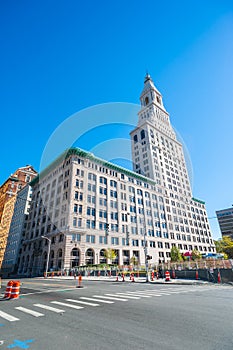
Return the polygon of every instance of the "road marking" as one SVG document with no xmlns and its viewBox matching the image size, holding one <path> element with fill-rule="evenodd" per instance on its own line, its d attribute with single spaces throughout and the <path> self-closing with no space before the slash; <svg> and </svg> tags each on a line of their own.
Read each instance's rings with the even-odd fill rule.
<svg viewBox="0 0 233 350">
<path fill-rule="evenodd" d="M 135 295 L 133 296 L 126 293 L 116 293 L 116 296 L 121 295 L 119 296 L 123 295 L 122 296 L 127 298 L 128 299 L 133 299 L 138 300 L 142 297 L 138 295 L 138 296 Z"/>
<path fill-rule="evenodd" d="M 147 295 L 139 294 L 136 292 L 128 291 L 130 292 L 126 292 L 126 294 L 134 295 L 139 297 L 142 298 L 151 298 L 151 296 Z M 117 294 L 119 294 L 118 292 Z"/>
<path fill-rule="evenodd" d="M 16 307 L 14 308 L 20 311 L 24 312 L 31 315 L 35 317 L 39 317 L 44 316 L 44 314 L 34 311 L 30 309 L 29 309 L 19 306 L 20 307 Z"/>
<path fill-rule="evenodd" d="M 2 311 L 0 311 L 0 317 L 1 317 L 11 322 L 16 321 L 20 320 L 19 319 L 6 313 Z"/>
<path fill-rule="evenodd" d="M 108 299 L 116 301 L 127 301 L 127 299 L 120 298 L 114 297 L 111 296 L 115 294 L 107 294 L 103 296 L 99 295 L 93 295 L 93 297 Z"/>
<path fill-rule="evenodd" d="M 157 292 L 146 292 L 146 295 L 156 296 L 169 295 L 171 294 L 159 291 L 155 291 Z"/>
<path fill-rule="evenodd" d="M 74 287 L 70 287 L 70 288 L 63 289 L 59 289 L 45 290 L 42 291 L 42 290 L 38 292 L 32 292 L 20 294 L 20 296 L 34 295 L 37 294 L 49 293 L 56 292 L 64 292 L 69 291 L 73 289 L 74 289 Z"/>
<path fill-rule="evenodd" d="M 78 303 L 85 305 L 93 306 L 96 307 L 94 306 L 99 306 L 99 304 L 86 302 L 84 301 L 78 300 L 68 299 L 64 299 L 67 301 Z"/>
<path fill-rule="evenodd" d="M 7 348 L 16 348 L 27 349 L 31 346 L 28 345 L 28 343 L 32 343 L 34 340 L 35 339 L 24 340 L 26 341 L 21 341 L 17 339 L 16 339 L 13 341 L 15 342 L 7 346 Z"/>
<path fill-rule="evenodd" d="M 76 309 L 83 309 L 83 307 L 82 306 L 78 306 L 66 303 L 55 301 L 51 301 L 51 303 L 64 306 Z"/>
<path fill-rule="evenodd" d="M 147 296 L 162 296 L 162 294 L 154 294 L 159 292 L 153 292 L 149 293 L 144 291 L 137 291 L 138 294 L 141 294 L 141 292 L 143 296 L 145 294 Z"/>
<path fill-rule="evenodd" d="M 34 306 L 44 309 L 58 313 L 65 312 L 64 310 L 52 307 L 47 305 L 41 304 L 33 304 Z"/>
<path fill-rule="evenodd" d="M 94 301 L 105 303 L 109 304 L 113 304 L 115 302 L 113 301 L 105 300 L 97 299 L 86 297 L 80 297 L 80 299 Z"/>
</svg>

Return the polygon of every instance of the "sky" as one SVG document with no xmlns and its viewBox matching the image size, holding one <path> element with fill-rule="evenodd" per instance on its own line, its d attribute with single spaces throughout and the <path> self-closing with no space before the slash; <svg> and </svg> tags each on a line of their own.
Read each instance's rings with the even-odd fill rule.
<svg viewBox="0 0 233 350">
<path fill-rule="evenodd" d="M 145 74 L 149 72 L 156 86 L 162 94 L 165 107 L 170 114 L 171 123 L 182 138 L 192 165 L 193 196 L 205 201 L 214 238 L 219 238 L 220 234 L 215 211 L 233 205 L 233 163 L 232 159 L 233 139 L 233 106 L 232 102 L 233 82 L 233 2 L 228 0 L 162 1 L 151 0 L 85 1 L 75 0 L 63 1 L 59 0 L 21 1 L 13 0 L 9 2 L 0 1 L 0 42 L 1 46 L 0 65 L 1 154 L 0 183 L 4 182 L 17 168 L 30 164 L 39 171 L 44 150 L 55 130 L 71 116 L 78 113 L 80 130 L 86 122 L 84 110 L 92 110 L 101 105 L 106 113 L 106 104 L 117 102 L 123 103 L 127 113 L 129 104 L 138 105 Z M 87 150 L 101 151 L 104 157 L 104 150 L 117 150 L 116 143 L 118 139 L 127 140 L 132 123 L 137 125 L 137 115 L 135 111 L 135 117 L 125 115 L 125 119 L 118 124 L 115 117 L 109 119 L 109 125 L 93 127 L 100 116 L 94 114 L 93 125 L 85 135 L 77 131 L 76 145 Z M 129 142 L 117 142 L 126 148 L 130 146 Z M 57 143 L 58 156 L 60 140 Z"/>
</svg>

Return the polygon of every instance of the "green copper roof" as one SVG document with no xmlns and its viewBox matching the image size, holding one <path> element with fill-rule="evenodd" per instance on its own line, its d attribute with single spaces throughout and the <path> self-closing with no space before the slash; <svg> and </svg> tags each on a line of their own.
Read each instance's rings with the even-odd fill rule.
<svg viewBox="0 0 233 350">
<path fill-rule="evenodd" d="M 118 172 L 123 173 L 128 176 L 131 177 L 135 178 L 141 181 L 155 185 L 155 183 L 153 180 L 138 174 L 134 172 L 122 167 L 109 162 L 95 156 L 91 153 L 78 148 L 71 148 L 67 150 L 66 150 L 47 167 L 31 181 L 30 185 L 33 186 L 43 178 L 54 169 L 54 168 L 72 155 L 76 155 L 83 158 L 91 160 L 95 162 Z"/>
<path fill-rule="evenodd" d="M 197 199 L 193 197 L 192 200 L 199 203 L 204 204 L 205 204 L 205 202 L 201 200 Z"/>
</svg>

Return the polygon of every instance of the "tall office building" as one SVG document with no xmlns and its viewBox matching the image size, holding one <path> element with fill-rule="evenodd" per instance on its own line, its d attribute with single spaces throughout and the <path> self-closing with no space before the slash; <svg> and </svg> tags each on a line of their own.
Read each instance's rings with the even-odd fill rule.
<svg viewBox="0 0 233 350">
<path fill-rule="evenodd" d="M 20 248 L 20 244 L 25 235 L 25 227 L 26 229 L 28 215 L 31 201 L 31 196 L 32 192 L 31 188 L 29 184 L 28 184 L 20 190 L 17 194 L 10 226 L 9 233 L 7 239 L 7 243 L 2 264 L 1 272 L 3 276 L 7 276 L 12 273 L 15 274 L 17 270 L 18 255 L 21 253 Z"/>
<path fill-rule="evenodd" d="M 131 132 L 133 158 L 135 171 L 128 170 L 96 157 L 91 153 L 75 148 L 66 151 L 38 176 L 31 183 L 33 191 L 31 206 L 19 263 L 19 275 L 38 275 L 44 272 L 47 260 L 48 248 L 51 244 L 51 251 L 49 255 L 49 269 L 57 270 L 70 269 L 76 266 L 102 263 L 106 262 L 105 253 L 107 247 L 116 251 L 116 259 L 112 262 L 122 265 L 127 265 L 134 259 L 140 264 L 145 264 L 145 240 L 147 247 L 147 253 L 152 256 L 151 264 L 169 260 L 171 248 L 176 245 L 183 253 L 196 249 L 203 253 L 216 251 L 211 234 L 204 202 L 192 197 L 182 146 L 177 140 L 169 120 L 169 116 L 164 107 L 161 95 L 155 87 L 150 77 L 147 74 L 141 96 L 141 107 L 138 126 Z"/>
<path fill-rule="evenodd" d="M 217 217 L 218 221 L 222 236 L 230 236 L 233 240 L 233 207 L 225 209 L 224 209 L 217 211 L 216 212 Z"/>
<path fill-rule="evenodd" d="M 16 196 L 18 192 L 34 178 L 37 174 L 31 165 L 27 165 L 16 170 L 0 187 L 0 268 L 1 268 L 6 246 L 12 217 L 14 210 L 14 205 L 16 200 Z"/>
<path fill-rule="evenodd" d="M 138 125 L 131 133 L 133 167 L 135 172 L 142 174 L 154 180 L 163 190 L 164 194 L 182 201 L 189 201 L 192 197 L 188 173 L 183 152 L 183 148 L 181 143 L 177 141 L 176 135 L 170 123 L 169 115 L 163 104 L 162 96 L 155 86 L 148 73 L 145 78 L 143 90 L 140 97 L 141 105 L 141 109 L 138 115 Z"/>
</svg>

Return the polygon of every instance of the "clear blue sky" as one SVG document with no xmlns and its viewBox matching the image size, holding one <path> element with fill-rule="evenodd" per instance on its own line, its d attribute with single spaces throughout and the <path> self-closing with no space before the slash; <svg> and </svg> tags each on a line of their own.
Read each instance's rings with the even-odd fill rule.
<svg viewBox="0 0 233 350">
<path fill-rule="evenodd" d="M 233 109 L 232 105 L 233 79 L 233 1 L 222 0 L 170 1 L 101 1 L 56 0 L 24 1 L 13 0 L 0 3 L 0 34 L 1 46 L 0 65 L 1 127 L 1 157 L 0 184 L 21 165 L 32 164 L 38 171 L 42 152 L 46 143 L 55 128 L 73 113 L 94 105 L 109 102 L 121 102 L 138 103 L 146 69 L 150 73 L 156 85 L 163 95 L 164 103 L 171 116 L 171 122 L 182 136 L 189 151 L 194 171 L 193 195 L 206 201 L 209 217 L 215 216 L 215 210 L 233 205 Z M 215 239 L 220 235 L 216 219 L 210 219 Z M 82 148 L 90 149 L 87 137 L 86 142 L 82 142 Z"/>
</svg>

